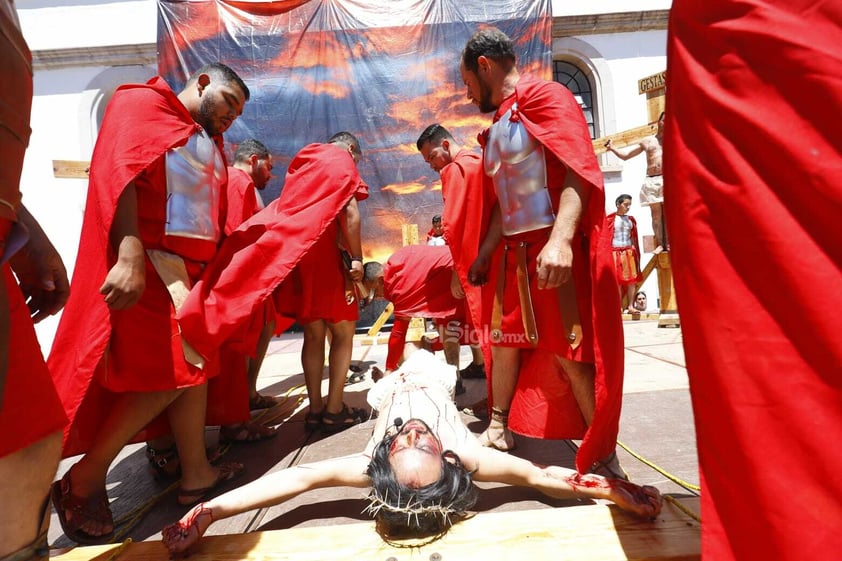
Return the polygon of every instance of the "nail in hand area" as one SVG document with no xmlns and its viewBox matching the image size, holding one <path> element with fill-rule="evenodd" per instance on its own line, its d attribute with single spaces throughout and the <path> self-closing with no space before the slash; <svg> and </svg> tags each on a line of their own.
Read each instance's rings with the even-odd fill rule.
<svg viewBox="0 0 842 561">
<path fill-rule="evenodd" d="M 214 521 L 212 511 L 205 503 L 199 503 L 180 520 L 165 527 L 162 532 L 163 545 L 169 550 L 172 558 L 188 555 L 188 549 L 198 541 L 207 529 L 210 524 Z"/>
</svg>

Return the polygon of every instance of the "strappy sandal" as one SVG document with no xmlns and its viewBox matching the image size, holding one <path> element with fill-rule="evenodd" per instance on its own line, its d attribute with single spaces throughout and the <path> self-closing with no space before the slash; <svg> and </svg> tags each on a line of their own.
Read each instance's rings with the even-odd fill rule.
<svg viewBox="0 0 842 561">
<path fill-rule="evenodd" d="M 258 394 L 256 396 L 249 399 L 249 407 L 251 411 L 258 410 L 269 409 L 275 407 L 279 403 L 274 397 Z"/>
<path fill-rule="evenodd" d="M 304 419 L 304 424 L 306 432 L 314 432 L 321 429 L 322 427 L 323 412 L 306 412 Z"/>
<path fill-rule="evenodd" d="M 231 462 L 220 465 L 217 479 L 210 485 L 206 487 L 194 489 L 186 489 L 179 487 L 177 495 L 177 500 L 180 505 L 185 506 L 191 506 L 202 501 L 211 493 L 218 490 L 225 484 L 235 479 L 244 473 L 245 469 L 243 464 L 236 462 Z"/>
<path fill-rule="evenodd" d="M 254 422 L 249 422 L 240 424 L 220 426 L 219 439 L 221 444 L 232 443 L 251 443 L 266 440 L 275 437 L 278 429 Z"/>
<path fill-rule="evenodd" d="M 60 480 L 53 483 L 51 487 L 51 497 L 62 529 L 67 537 L 73 541 L 86 545 L 98 545 L 110 542 L 114 535 L 113 526 L 113 516 L 109 507 L 107 495 L 104 491 L 97 496 L 85 498 L 74 496 L 71 489 L 70 470 Z M 106 534 L 95 536 L 80 529 L 87 521 L 93 521 L 112 526 L 112 530 Z M 68 520 L 65 513 L 69 510 L 72 514 L 72 518 Z"/>
<path fill-rule="evenodd" d="M 174 444 L 170 447 L 165 449 L 156 449 L 147 443 L 145 453 L 149 465 L 149 469 L 151 473 L 156 480 L 163 481 L 173 480 L 181 477 L 181 468 L 177 448 Z"/>
<path fill-rule="evenodd" d="M 367 419 L 367 413 L 362 409 L 350 407 L 343 403 L 343 409 L 336 413 L 330 413 L 325 410 L 322 414 L 322 427 L 325 432 L 330 433 L 336 433 L 363 422 Z"/>
<path fill-rule="evenodd" d="M 485 369 L 484 365 L 479 365 L 473 362 L 471 362 L 468 366 L 460 371 L 460 375 L 462 379 L 485 379 L 486 377 Z"/>
<path fill-rule="evenodd" d="M 616 450 L 604 458 L 595 462 L 591 468 L 590 472 L 611 479 L 616 479 L 626 481 L 630 481 L 629 476 L 621 466 L 617 457 Z"/>
</svg>

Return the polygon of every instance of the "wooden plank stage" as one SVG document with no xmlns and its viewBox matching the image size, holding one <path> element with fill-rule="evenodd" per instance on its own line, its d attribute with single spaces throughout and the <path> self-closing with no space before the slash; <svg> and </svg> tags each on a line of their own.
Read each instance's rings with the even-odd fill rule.
<svg viewBox="0 0 842 561">
<path fill-rule="evenodd" d="M 385 543 L 375 532 L 373 522 L 346 524 L 329 527 L 307 527 L 223 536 L 209 536 L 189 555 L 192 561 L 235 561 L 239 560 L 292 561 L 322 561 L 326 559 L 350 559 L 392 561 L 426 560 L 441 561 L 503 561 L 510 560 L 551 561 L 572 559 L 585 561 L 644 560 L 700 560 L 700 524 L 670 502 L 665 502 L 663 511 L 654 521 L 640 520 L 607 503 L 527 511 L 481 513 L 456 525 L 441 539 L 425 545 L 409 541 L 398 547 Z M 166 561 L 169 555 L 159 541 L 119 545 L 80 547 L 53 558 L 57 561 Z M 686 508 L 698 514 L 698 497 L 677 499 Z"/>
</svg>

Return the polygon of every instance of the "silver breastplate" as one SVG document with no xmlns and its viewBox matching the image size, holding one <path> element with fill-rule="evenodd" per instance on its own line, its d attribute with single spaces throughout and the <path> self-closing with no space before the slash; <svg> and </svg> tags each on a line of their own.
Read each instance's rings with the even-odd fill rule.
<svg viewBox="0 0 842 561">
<path fill-rule="evenodd" d="M 214 142 L 205 131 L 200 130 L 189 138 L 185 145 L 171 149 L 166 155 L 167 199 L 167 222 L 165 228 L 166 235 L 218 242 L 221 236 L 219 225 L 220 200 L 221 190 L 227 178 L 227 173 L 222 155 Z"/>
<path fill-rule="evenodd" d="M 555 218 L 547 187 L 547 176 L 545 155 L 543 146 L 528 133 L 522 122 L 511 122 L 511 108 L 503 117 L 491 126 L 487 143 L 484 152 L 484 171 L 492 178 L 500 206 L 503 234 L 511 235 L 552 226 Z"/>
</svg>

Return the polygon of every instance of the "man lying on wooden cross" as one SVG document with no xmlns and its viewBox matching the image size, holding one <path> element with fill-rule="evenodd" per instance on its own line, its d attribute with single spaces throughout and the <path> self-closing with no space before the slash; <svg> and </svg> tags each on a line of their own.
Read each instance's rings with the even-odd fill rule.
<svg viewBox="0 0 842 561">
<path fill-rule="evenodd" d="M 378 381 L 369 391 L 368 402 L 379 413 L 373 432 L 363 452 L 348 456 L 295 466 L 270 474 L 194 507 L 178 522 L 163 529 L 163 542 L 171 553 L 182 553 L 199 540 L 212 522 L 257 508 L 275 505 L 312 489 L 341 486 L 371 488 L 367 510 L 375 519 L 378 533 L 387 541 L 409 537 L 437 539 L 454 523 L 466 517 L 476 501 L 478 490 L 473 481 L 495 482 L 534 488 L 553 498 L 608 499 L 623 509 L 643 517 L 655 517 L 661 510 L 661 496 L 656 488 L 590 474 L 583 474 L 558 466 L 543 466 L 482 445 L 464 424 L 453 400 L 456 370 L 426 351 L 417 351 L 396 371 Z"/>
</svg>

